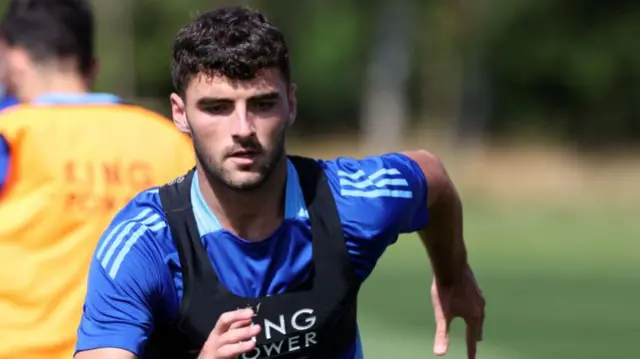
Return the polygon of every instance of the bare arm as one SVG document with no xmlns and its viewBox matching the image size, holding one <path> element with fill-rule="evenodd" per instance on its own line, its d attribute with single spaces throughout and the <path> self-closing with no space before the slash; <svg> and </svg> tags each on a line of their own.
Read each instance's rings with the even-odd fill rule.
<svg viewBox="0 0 640 359">
<path fill-rule="evenodd" d="M 434 155 L 426 151 L 421 150 L 417 151 L 404 152 L 404 154 L 413 159 L 421 168 L 427 180 L 428 186 L 428 195 L 427 202 L 431 219 L 428 227 L 419 231 L 419 235 L 428 252 L 436 279 L 441 286 L 449 286 L 458 280 L 467 267 L 467 254 L 463 238 L 462 221 L 462 207 L 460 198 L 454 185 L 440 160 Z"/>
<path fill-rule="evenodd" d="M 445 354 L 449 345 L 449 327 L 452 320 L 457 317 L 464 318 L 466 325 L 467 359 L 476 359 L 477 344 L 482 338 L 484 319 L 485 301 L 467 260 L 467 253 L 463 238 L 461 201 L 456 189 L 441 162 L 437 157 L 425 151 L 404 153 L 418 163 L 426 177 L 428 185 L 428 206 L 431 217 L 428 227 L 419 231 L 420 238 L 427 249 L 433 266 L 434 278 L 431 289 L 431 293 L 436 323 L 436 332 L 433 353 L 439 356 Z"/>
<path fill-rule="evenodd" d="M 137 359 L 137 357 L 132 353 L 128 351 L 120 349 L 114 348 L 102 348 L 104 349 L 99 349 L 84 351 L 77 353 L 74 357 L 74 359 Z"/>
</svg>

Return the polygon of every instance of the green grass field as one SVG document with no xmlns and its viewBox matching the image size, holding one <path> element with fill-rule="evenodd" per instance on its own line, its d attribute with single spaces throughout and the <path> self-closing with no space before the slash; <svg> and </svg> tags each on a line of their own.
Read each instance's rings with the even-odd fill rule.
<svg viewBox="0 0 640 359">
<path fill-rule="evenodd" d="M 612 359 L 636 357 L 635 347 L 640 329 L 640 212 L 615 210 L 598 206 L 577 208 L 572 210 L 531 206 L 502 207 L 467 205 L 465 211 L 465 233 L 472 263 L 487 298 L 487 314 L 484 340 L 479 347 L 478 358 L 507 359 Z M 429 294 L 430 272 L 425 253 L 416 236 L 405 236 L 387 251 L 361 292 L 359 320 L 367 358 L 432 358 L 434 324 Z M 447 358 L 465 358 L 463 321 L 455 321 L 452 330 L 452 344 Z"/>
</svg>

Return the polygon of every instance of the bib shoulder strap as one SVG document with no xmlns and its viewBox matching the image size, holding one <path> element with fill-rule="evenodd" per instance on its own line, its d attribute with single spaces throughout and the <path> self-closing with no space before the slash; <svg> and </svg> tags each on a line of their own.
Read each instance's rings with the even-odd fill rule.
<svg viewBox="0 0 640 359">
<path fill-rule="evenodd" d="M 175 213 L 179 212 L 191 207 L 190 195 L 191 183 L 194 173 L 193 169 L 185 174 L 178 177 L 164 185 L 159 189 L 159 193 L 162 206 L 170 225 L 173 226 L 172 219 L 176 220 Z"/>
<path fill-rule="evenodd" d="M 334 275 L 341 275 L 355 289 L 358 285 L 346 246 L 342 223 L 334 196 L 328 181 L 323 167 L 314 159 L 296 156 L 289 156 L 290 160 L 296 169 L 305 201 L 310 217 L 313 246 L 313 251 L 319 255 L 314 255 L 314 261 L 317 272 L 324 272 L 325 278 L 335 278 Z"/>
<path fill-rule="evenodd" d="M 193 294 L 194 284 L 201 279 L 217 281 L 217 276 L 210 263 L 201 241 L 191 201 L 191 186 L 196 169 L 192 169 L 184 175 L 177 178 L 166 184 L 159 189 L 160 200 L 171 231 L 172 239 L 178 252 L 183 278 L 183 298 L 179 311 L 179 321 L 184 318 L 183 314 L 187 311 Z"/>
<path fill-rule="evenodd" d="M 289 159 L 296 169 L 303 194 L 307 207 L 311 207 L 317 195 L 320 184 L 324 179 L 324 172 L 323 170 L 316 160 L 310 158 L 298 156 L 289 156 Z"/>
</svg>

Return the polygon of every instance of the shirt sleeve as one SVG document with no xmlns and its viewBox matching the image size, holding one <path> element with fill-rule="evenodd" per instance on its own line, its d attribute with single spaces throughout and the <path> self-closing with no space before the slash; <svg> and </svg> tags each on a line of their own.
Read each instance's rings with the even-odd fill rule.
<svg viewBox="0 0 640 359">
<path fill-rule="evenodd" d="M 78 330 L 76 352 L 109 347 L 123 349 L 140 356 L 147 340 L 153 329 L 153 314 L 157 306 L 161 305 L 161 299 L 166 287 L 166 274 L 163 270 L 163 259 L 159 248 L 154 245 L 156 236 L 161 235 L 167 226 L 163 219 L 150 208 L 125 208 L 115 219 L 100 239 L 90 268 L 87 287 L 87 293 Z"/>
<path fill-rule="evenodd" d="M 386 248 L 397 240 L 399 234 L 414 232 L 427 226 L 429 219 L 427 207 L 427 197 L 428 185 L 424 174 L 416 162 L 410 158 L 400 153 L 391 153 L 378 156 L 372 156 L 361 159 L 339 158 L 325 162 L 325 171 L 334 195 L 341 218 L 349 252 L 356 265 L 356 272 L 361 279 L 367 277 Z"/>
<path fill-rule="evenodd" d="M 10 150 L 9 145 L 7 141 L 4 136 L 0 135 L 0 193 L 5 185 L 8 179 L 9 174 L 10 158 Z"/>
</svg>

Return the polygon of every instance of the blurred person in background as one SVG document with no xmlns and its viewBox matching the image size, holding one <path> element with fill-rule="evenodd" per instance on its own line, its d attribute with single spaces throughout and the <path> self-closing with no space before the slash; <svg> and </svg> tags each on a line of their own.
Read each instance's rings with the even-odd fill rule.
<svg viewBox="0 0 640 359">
<path fill-rule="evenodd" d="M 88 87 L 95 75 L 93 12 L 87 0 L 28 0 L 14 3 L 0 24 L 0 40 L 4 47 L 5 79 L 10 91 L 18 96 L 21 104 L 0 114 L 0 290 L 0 358 L 71 358 L 86 287 L 86 275 L 97 240 L 119 209 L 140 191 L 170 179 L 194 166 L 193 151 L 188 137 L 176 130 L 170 121 L 143 108 L 124 104 L 117 96 L 105 93 L 91 93 Z"/>
<path fill-rule="evenodd" d="M 121 210 L 100 240 L 93 258 L 82 319 L 79 326 L 76 359 L 191 358 L 293 358 L 351 359 L 364 357 L 356 323 L 358 289 L 371 273 L 383 252 L 403 233 L 418 232 L 430 255 L 435 275 L 431 289 L 437 325 L 434 353 L 441 355 L 447 351 L 449 322 L 456 316 L 466 319 L 468 358 L 475 358 L 477 341 L 481 340 L 485 303 L 468 262 L 462 231 L 462 206 L 456 190 L 439 159 L 423 150 L 361 158 L 339 158 L 325 161 L 286 155 L 285 136 L 296 117 L 296 96 L 290 73 L 289 53 L 282 33 L 258 12 L 240 7 L 228 7 L 205 13 L 179 31 L 173 47 L 172 77 L 177 91 L 170 96 L 174 122 L 181 131 L 191 136 L 197 157 L 197 168 L 161 187 L 142 192 Z"/>
<path fill-rule="evenodd" d="M 8 108 L 18 103 L 17 99 L 9 93 L 3 81 L 6 77 L 5 73 L 6 71 L 6 63 L 3 57 L 5 53 L 5 49 L 2 43 L 0 43 L 0 111 L 6 108 Z"/>
</svg>

